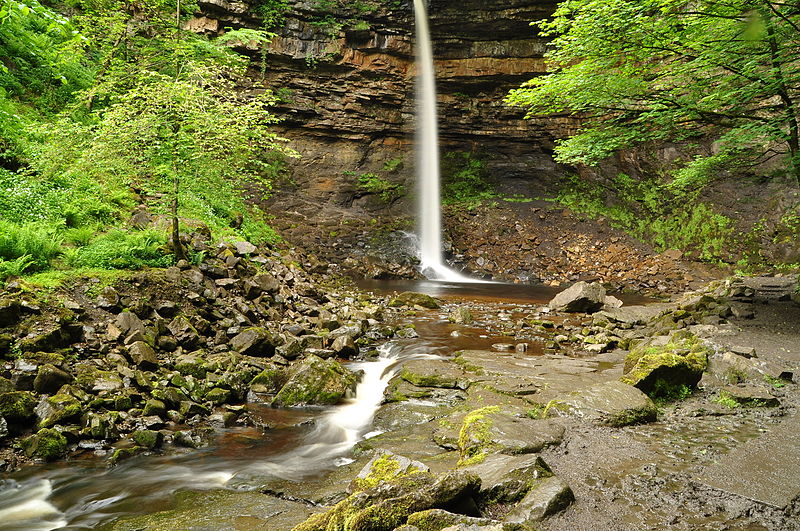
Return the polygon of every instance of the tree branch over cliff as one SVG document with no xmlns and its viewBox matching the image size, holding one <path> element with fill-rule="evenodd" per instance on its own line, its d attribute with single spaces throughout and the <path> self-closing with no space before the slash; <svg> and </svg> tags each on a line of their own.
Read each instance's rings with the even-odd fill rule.
<svg viewBox="0 0 800 531">
<path fill-rule="evenodd" d="M 528 109 L 529 116 L 553 113 L 569 113 L 583 117 L 583 129 L 576 135 L 559 143 L 556 159 L 568 163 L 595 164 L 617 151 L 648 141 L 681 141 L 701 133 L 716 141 L 715 164 L 706 164 L 701 156 L 688 165 L 718 170 L 727 159 L 730 164 L 740 163 L 751 154 L 785 150 L 785 168 L 800 181 L 800 141 L 798 99 L 800 95 L 800 4 L 762 0 L 571 0 L 561 2 L 552 19 L 534 22 L 544 35 L 554 37 L 547 57 L 550 73 L 532 80 L 510 93 L 507 102 Z"/>
</svg>

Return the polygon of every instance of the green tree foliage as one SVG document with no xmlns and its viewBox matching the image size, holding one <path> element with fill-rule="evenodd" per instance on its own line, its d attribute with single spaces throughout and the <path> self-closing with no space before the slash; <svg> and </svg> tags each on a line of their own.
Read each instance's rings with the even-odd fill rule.
<svg viewBox="0 0 800 531">
<path fill-rule="evenodd" d="M 0 256 L 1 276 L 45 269 L 56 256 L 67 266 L 111 268 L 166 264 L 162 242 L 151 233 L 114 229 L 142 196 L 156 213 L 172 213 L 176 235 L 178 216 L 201 219 L 219 235 L 232 233 L 258 242 L 276 238 L 275 234 L 245 202 L 244 188 L 266 194 L 285 157 L 295 155 L 269 127 L 277 121 L 267 108 L 275 101 L 271 92 L 248 81 L 249 60 L 234 50 L 265 44 L 272 35 L 260 30 L 228 30 L 223 37 L 211 40 L 182 29 L 183 20 L 197 9 L 194 2 L 183 0 L 68 0 L 69 20 L 33 0 L 11 1 L 0 7 L 0 242 L 5 242 Z"/>
<path fill-rule="evenodd" d="M 555 37 L 547 57 L 552 72 L 532 80 L 509 95 L 508 102 L 527 108 L 530 114 L 575 113 L 584 119 L 582 131 L 558 145 L 557 157 L 561 162 L 593 164 L 619 150 L 647 141 L 683 141 L 707 135 L 717 140 L 713 154 L 697 158 L 676 174 L 678 184 L 691 184 L 734 164 L 742 169 L 776 157 L 787 157 L 800 180 L 800 147 L 798 143 L 798 121 L 800 117 L 800 3 L 778 0 L 564 0 L 551 20 L 535 22 L 544 35 Z"/>
</svg>

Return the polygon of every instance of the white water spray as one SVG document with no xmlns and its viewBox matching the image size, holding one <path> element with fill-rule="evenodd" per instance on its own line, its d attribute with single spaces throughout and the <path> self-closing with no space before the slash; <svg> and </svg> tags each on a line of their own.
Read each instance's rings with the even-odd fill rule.
<svg viewBox="0 0 800 531">
<path fill-rule="evenodd" d="M 456 282 L 478 282 L 454 271 L 445 264 L 442 257 L 440 178 L 440 158 L 439 154 L 435 75 L 429 25 L 424 0 L 414 0 L 416 21 L 417 107 L 417 164 L 416 168 L 418 188 L 418 224 L 421 271 L 428 279 Z"/>
</svg>

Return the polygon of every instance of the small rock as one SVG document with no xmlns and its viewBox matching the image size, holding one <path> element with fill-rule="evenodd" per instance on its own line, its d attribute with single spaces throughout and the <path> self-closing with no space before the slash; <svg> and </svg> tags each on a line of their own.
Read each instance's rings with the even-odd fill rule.
<svg viewBox="0 0 800 531">
<path fill-rule="evenodd" d="M 70 374 L 58 368 L 51 364 L 46 364 L 39 367 L 37 375 L 33 383 L 33 387 L 36 392 L 43 394 L 52 394 L 58 391 L 62 386 L 71 382 L 73 378 Z"/>
<path fill-rule="evenodd" d="M 235 241 L 234 245 L 237 255 L 244 256 L 254 254 L 257 252 L 257 247 L 251 243 L 246 241 Z"/>
<path fill-rule="evenodd" d="M 542 520 L 546 517 L 566 509 L 574 500 L 574 495 L 568 484 L 556 476 L 552 476 L 543 480 L 538 486 L 527 494 L 503 521 L 510 523 L 533 524 Z"/>
<path fill-rule="evenodd" d="M 128 354 L 132 361 L 140 368 L 144 370 L 153 370 L 158 368 L 159 362 L 153 347 L 142 341 L 136 341 L 128 347 Z"/>
<path fill-rule="evenodd" d="M 439 302 L 431 296 L 425 294 L 413 292 L 403 292 L 389 303 L 389 307 L 416 306 L 428 309 L 436 309 L 440 308 Z"/>
</svg>

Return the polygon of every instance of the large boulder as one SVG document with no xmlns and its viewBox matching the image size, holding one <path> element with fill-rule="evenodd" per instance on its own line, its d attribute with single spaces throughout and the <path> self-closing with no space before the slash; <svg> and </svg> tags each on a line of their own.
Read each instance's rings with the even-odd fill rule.
<svg viewBox="0 0 800 531">
<path fill-rule="evenodd" d="M 258 357 L 270 357 L 274 355 L 276 347 L 280 343 L 277 339 L 268 329 L 260 327 L 251 327 L 244 330 L 231 339 L 230 345 L 234 350 L 243 355 Z"/>
<path fill-rule="evenodd" d="M 695 387 L 702 377 L 708 363 L 708 358 L 714 351 L 701 340 L 692 334 L 684 331 L 674 334 L 665 345 L 645 343 L 634 348 L 626 358 L 621 381 L 638 388 L 653 397 L 668 397 L 682 387 Z"/>
<path fill-rule="evenodd" d="M 153 370 L 158 368 L 159 362 L 154 349 L 144 341 L 137 341 L 128 346 L 128 354 L 132 362 L 140 368 L 144 370 Z"/>
<path fill-rule="evenodd" d="M 167 326 L 167 328 L 172 335 L 176 342 L 185 348 L 190 349 L 197 347 L 200 342 L 200 336 L 196 329 L 185 316 L 179 315 L 172 320 Z"/>
<path fill-rule="evenodd" d="M 588 283 L 581 281 L 559 293 L 549 302 L 548 306 L 553 310 L 565 312 L 575 312 L 592 313 L 601 310 L 605 304 L 606 292 L 602 285 L 598 283 Z"/>
<path fill-rule="evenodd" d="M 431 509 L 445 509 L 462 506 L 475 507 L 473 499 L 480 487 L 480 479 L 476 476 L 459 471 L 438 477 L 426 472 L 418 472 L 380 483 L 368 490 L 356 492 L 326 512 L 314 515 L 304 522 L 295 527 L 292 531 L 317 531 L 323 529 L 347 529 L 351 531 L 391 531 L 406 523 L 408 517 L 412 514 Z"/>
<path fill-rule="evenodd" d="M 43 397 L 35 408 L 35 413 L 38 419 L 38 428 L 48 428 L 71 419 L 74 419 L 81 414 L 82 410 L 80 403 L 77 399 L 70 395 L 64 394 L 57 394 L 51 397 Z"/>
<path fill-rule="evenodd" d="M 595 385 L 591 387 L 577 391 L 565 397 L 556 400 L 551 410 L 565 413 L 569 415 L 616 427 L 655 421 L 657 417 L 657 408 L 651 399 L 642 391 L 625 383 L 617 381 L 612 381 Z"/>
<path fill-rule="evenodd" d="M 334 360 L 325 360 L 314 355 L 310 355 L 292 368 L 288 380 L 279 391 L 272 402 L 274 406 L 286 407 L 312 405 L 330 405 L 338 403 L 344 397 L 353 393 L 359 378 L 356 374 L 346 369 Z"/>
<path fill-rule="evenodd" d="M 477 475 L 481 478 L 481 489 L 477 500 L 482 508 L 498 504 L 505 505 L 518 502 L 544 479 L 553 476 L 553 472 L 539 455 L 515 455 L 493 454 L 488 456 L 483 462 L 464 468 L 464 471 Z"/>
<path fill-rule="evenodd" d="M 34 397 L 30 392 L 22 391 L 12 391 L 14 392 L 0 393 L 0 415 L 8 421 L 12 423 L 23 422 L 32 418 L 35 414 L 36 401 Z"/>
<path fill-rule="evenodd" d="M 457 414 L 442 422 L 440 427 L 433 434 L 434 439 L 440 446 L 450 449 L 458 449 L 461 456 L 461 464 L 465 466 L 483 462 L 488 456 L 495 453 L 512 454 L 528 454 L 538 452 L 547 447 L 561 444 L 565 432 L 564 427 L 553 420 L 545 420 L 517 417 L 501 411 L 499 406 L 488 406 L 462 414 Z"/>
<path fill-rule="evenodd" d="M 403 456 L 395 454 L 387 450 L 380 450 L 362 469 L 356 478 L 351 484 L 348 490 L 351 493 L 357 491 L 363 491 L 374 487 L 383 481 L 390 481 L 402 477 L 421 472 L 430 472 L 429 467 L 421 462 L 413 460 Z"/>
<path fill-rule="evenodd" d="M 525 496 L 505 519 L 505 522 L 532 525 L 551 515 L 566 509 L 574 500 L 574 495 L 568 484 L 556 476 L 553 476 L 545 479 Z"/>
<path fill-rule="evenodd" d="M 62 386 L 71 382 L 73 378 L 70 374 L 51 364 L 44 364 L 38 368 L 38 371 L 33 383 L 33 387 L 36 392 L 43 394 L 51 394 L 57 392 Z"/>
<path fill-rule="evenodd" d="M 416 306 L 428 309 L 436 309 L 440 308 L 439 302 L 434 298 L 425 294 L 413 292 L 403 292 L 390 302 L 389 306 L 391 307 Z"/>
<path fill-rule="evenodd" d="M 26 456 L 41 459 L 47 461 L 51 461 L 64 456 L 67 450 L 67 441 L 66 437 L 54 429 L 48 428 L 44 428 L 21 442 L 21 446 Z"/>
</svg>

